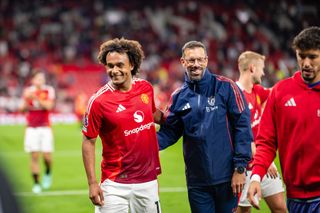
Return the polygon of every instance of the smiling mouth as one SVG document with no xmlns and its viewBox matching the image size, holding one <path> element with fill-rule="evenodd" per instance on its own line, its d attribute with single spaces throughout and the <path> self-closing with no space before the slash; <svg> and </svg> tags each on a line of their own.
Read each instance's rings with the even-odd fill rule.
<svg viewBox="0 0 320 213">
<path fill-rule="evenodd" d="M 115 74 L 113 74 L 111 73 L 110 76 L 112 78 L 116 78 L 125 76 L 121 73 Z"/>
<path fill-rule="evenodd" d="M 314 72 L 311 70 L 302 70 L 303 73 L 310 74 Z"/>
<path fill-rule="evenodd" d="M 190 73 L 195 74 L 199 74 L 203 71 L 202 70 L 201 68 L 194 68 L 196 69 L 192 69 L 191 68 Z"/>
</svg>

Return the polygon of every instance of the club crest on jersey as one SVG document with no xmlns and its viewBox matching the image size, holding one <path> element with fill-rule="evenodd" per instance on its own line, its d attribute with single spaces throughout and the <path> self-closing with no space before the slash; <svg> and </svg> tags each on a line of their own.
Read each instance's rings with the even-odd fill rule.
<svg viewBox="0 0 320 213">
<path fill-rule="evenodd" d="M 141 111 L 136 111 L 133 116 L 134 117 L 134 121 L 138 123 L 141 123 L 144 119 L 144 113 Z"/>
<path fill-rule="evenodd" d="M 143 103 L 148 104 L 149 102 L 149 98 L 147 94 L 141 94 L 141 99 Z"/>
<path fill-rule="evenodd" d="M 256 95 L 257 104 L 260 105 L 261 105 L 261 100 L 259 95 Z"/>
<path fill-rule="evenodd" d="M 320 117 L 320 109 L 318 109 L 317 112 L 317 116 Z"/>
</svg>

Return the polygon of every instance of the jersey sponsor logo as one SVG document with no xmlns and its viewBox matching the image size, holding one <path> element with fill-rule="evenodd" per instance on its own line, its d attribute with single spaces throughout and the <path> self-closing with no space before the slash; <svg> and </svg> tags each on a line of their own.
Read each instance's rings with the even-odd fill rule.
<svg viewBox="0 0 320 213">
<path fill-rule="evenodd" d="M 123 111 L 127 109 L 122 105 L 120 103 L 116 111 L 116 113 L 122 112 Z"/>
<path fill-rule="evenodd" d="M 124 133 L 125 136 L 128 136 L 132 134 L 137 134 L 142 131 L 147 130 L 149 130 L 154 124 L 153 122 L 149 122 L 151 123 L 143 124 L 140 126 L 136 128 L 129 130 L 125 130 Z"/>
<path fill-rule="evenodd" d="M 144 115 L 142 111 L 136 111 L 133 116 L 134 117 L 134 121 L 138 123 L 141 123 L 144 119 Z"/>
<path fill-rule="evenodd" d="M 141 99 L 143 103 L 148 104 L 149 102 L 149 98 L 147 94 L 141 94 Z"/>
<path fill-rule="evenodd" d="M 289 99 L 285 104 L 285 106 L 290 106 L 288 107 L 292 106 L 295 107 L 296 105 L 295 101 L 294 101 L 293 97 Z"/>
<path fill-rule="evenodd" d="M 249 102 L 248 107 L 250 110 L 253 109 L 253 105 L 250 103 Z"/>
<path fill-rule="evenodd" d="M 320 117 L 320 109 L 318 109 L 317 112 L 317 116 Z"/>
</svg>

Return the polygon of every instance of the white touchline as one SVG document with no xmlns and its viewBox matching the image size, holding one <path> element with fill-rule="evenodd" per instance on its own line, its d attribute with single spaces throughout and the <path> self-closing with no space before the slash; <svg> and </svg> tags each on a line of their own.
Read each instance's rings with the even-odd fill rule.
<svg viewBox="0 0 320 213">
<path fill-rule="evenodd" d="M 78 195 L 86 195 L 88 194 L 88 190 L 64 190 L 62 191 L 45 191 L 38 194 L 35 194 L 31 192 L 18 192 L 14 194 L 17 196 L 55 196 Z M 186 187 L 160 187 L 160 193 L 170 193 L 181 192 L 185 192 L 187 191 Z"/>
</svg>

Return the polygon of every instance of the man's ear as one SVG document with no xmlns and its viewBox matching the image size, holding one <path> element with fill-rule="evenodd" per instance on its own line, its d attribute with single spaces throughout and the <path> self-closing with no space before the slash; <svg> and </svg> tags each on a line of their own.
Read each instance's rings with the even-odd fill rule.
<svg viewBox="0 0 320 213">
<path fill-rule="evenodd" d="M 250 74 L 251 73 L 253 73 L 255 68 L 254 64 L 250 64 L 249 67 Z"/>
<path fill-rule="evenodd" d="M 180 64 L 181 62 L 182 66 L 185 66 L 185 62 L 186 63 L 183 57 L 180 58 Z"/>
</svg>

